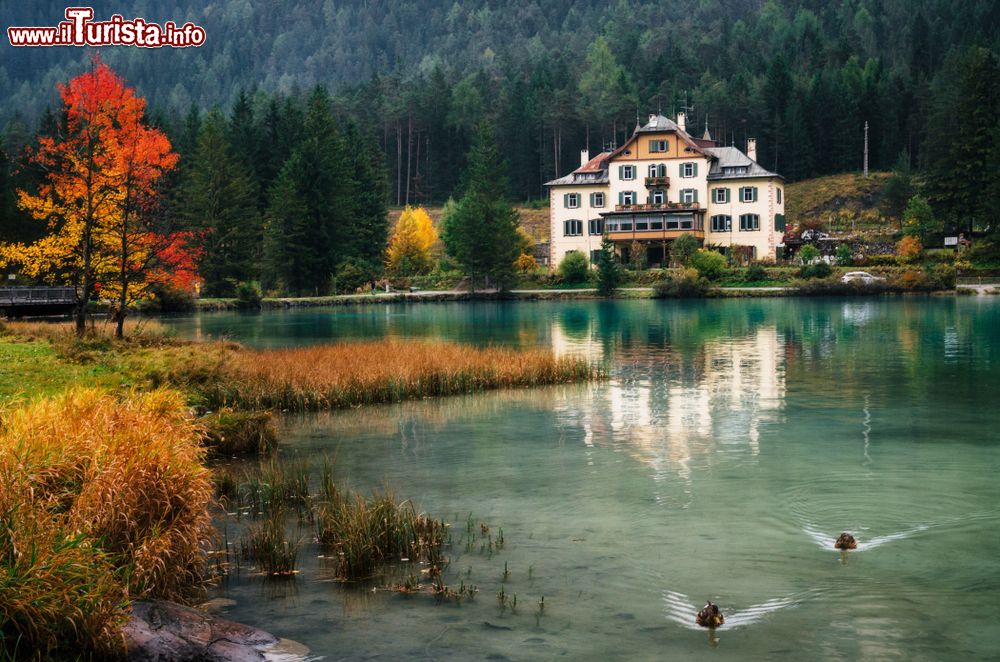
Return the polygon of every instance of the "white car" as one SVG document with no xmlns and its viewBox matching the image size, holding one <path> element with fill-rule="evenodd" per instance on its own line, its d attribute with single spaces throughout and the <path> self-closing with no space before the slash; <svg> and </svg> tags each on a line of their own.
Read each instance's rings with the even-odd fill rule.
<svg viewBox="0 0 1000 662">
<path fill-rule="evenodd" d="M 861 271 L 853 271 L 845 274 L 840 280 L 844 283 L 860 282 L 866 284 L 871 284 L 876 282 L 885 281 L 885 278 L 875 276 L 867 272 Z"/>
</svg>

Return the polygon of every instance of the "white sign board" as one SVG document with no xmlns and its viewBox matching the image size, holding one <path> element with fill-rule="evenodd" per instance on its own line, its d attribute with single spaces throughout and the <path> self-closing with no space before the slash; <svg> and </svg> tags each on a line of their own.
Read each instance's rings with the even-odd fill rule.
<svg viewBox="0 0 1000 662">
<path fill-rule="evenodd" d="M 944 246 L 948 247 L 949 246 L 958 246 L 958 236 L 952 236 L 950 237 L 944 237 Z"/>
</svg>

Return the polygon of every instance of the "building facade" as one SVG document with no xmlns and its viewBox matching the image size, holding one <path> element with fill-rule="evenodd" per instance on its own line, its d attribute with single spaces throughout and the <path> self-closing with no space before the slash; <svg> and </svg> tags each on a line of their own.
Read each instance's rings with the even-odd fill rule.
<svg viewBox="0 0 1000 662">
<path fill-rule="evenodd" d="M 698 140 L 686 132 L 682 113 L 675 122 L 661 115 L 650 115 L 648 123 L 636 129 L 625 145 L 591 158 L 585 150 L 581 155 L 581 166 L 568 175 L 547 183 L 550 189 L 550 268 L 555 268 L 568 252 L 581 251 L 594 263 L 605 234 L 615 245 L 616 253 L 624 260 L 630 259 L 633 250 L 644 250 L 647 266 L 668 266 L 670 242 L 685 233 L 693 234 L 706 247 L 740 247 L 746 257 L 766 261 L 776 259 L 784 232 L 784 178 L 761 167 L 756 161 L 755 141 L 749 140 L 746 154 L 734 147 L 718 146 L 708 133 Z"/>
</svg>

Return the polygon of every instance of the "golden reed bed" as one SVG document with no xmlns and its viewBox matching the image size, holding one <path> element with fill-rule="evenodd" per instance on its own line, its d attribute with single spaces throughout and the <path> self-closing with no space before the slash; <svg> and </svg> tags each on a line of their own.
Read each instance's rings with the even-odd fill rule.
<svg viewBox="0 0 1000 662">
<path fill-rule="evenodd" d="M 232 405 L 249 408 L 278 408 L 296 410 L 312 410 L 401 401 L 406 399 L 468 393 L 491 389 L 524 387 L 583 381 L 597 377 L 598 371 L 587 361 L 573 358 L 556 358 L 549 351 L 490 347 L 483 348 L 451 343 L 408 340 L 379 340 L 280 350 L 239 350 L 227 355 L 220 379 L 206 387 L 208 399 L 213 405 Z"/>
<path fill-rule="evenodd" d="M 201 586 L 205 542 L 212 534 L 208 505 L 213 495 L 209 470 L 204 467 L 200 433 L 179 393 L 160 390 L 117 397 L 96 389 L 74 390 L 4 412 L 0 434 L 0 658 L 37 659 L 65 656 L 70 660 L 82 652 L 102 657 L 123 653 L 124 641 L 120 629 L 128 615 L 129 601 L 141 597 L 181 598 Z"/>
</svg>

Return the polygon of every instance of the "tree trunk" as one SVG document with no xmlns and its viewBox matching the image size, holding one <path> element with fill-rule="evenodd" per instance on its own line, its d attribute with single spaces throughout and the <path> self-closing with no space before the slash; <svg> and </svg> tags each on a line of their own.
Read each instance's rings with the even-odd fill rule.
<svg viewBox="0 0 1000 662">
<path fill-rule="evenodd" d="M 401 179 L 402 157 L 402 130 L 400 122 L 397 119 L 396 127 L 397 159 L 397 186 L 396 205 L 400 207 L 401 199 Z"/>
<path fill-rule="evenodd" d="M 416 142 L 416 153 L 414 161 L 415 162 L 414 169 L 414 187 L 413 196 L 415 202 L 419 202 L 421 198 L 420 175 L 419 171 L 421 150 L 421 143 L 418 130 Z"/>
<path fill-rule="evenodd" d="M 411 159 L 413 148 L 413 137 L 412 114 L 408 114 L 407 141 L 406 177 L 405 202 L 408 206 L 410 202 L 411 178 Z"/>
</svg>

